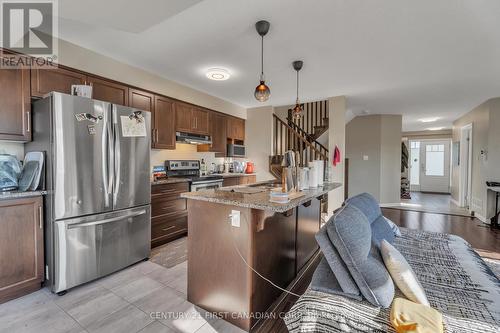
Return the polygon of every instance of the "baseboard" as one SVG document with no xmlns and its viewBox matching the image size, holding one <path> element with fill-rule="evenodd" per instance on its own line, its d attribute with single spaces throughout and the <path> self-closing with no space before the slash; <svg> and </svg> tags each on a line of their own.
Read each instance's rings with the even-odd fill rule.
<svg viewBox="0 0 500 333">
<path fill-rule="evenodd" d="M 482 222 L 488 224 L 490 224 L 490 219 L 483 216 L 479 214 L 475 213 L 474 217 L 475 217 L 481 221 Z"/>
<path fill-rule="evenodd" d="M 460 206 L 459 202 L 456 200 L 452 198 L 451 197 L 450 202 L 459 207 L 463 207 L 461 206 Z"/>
</svg>

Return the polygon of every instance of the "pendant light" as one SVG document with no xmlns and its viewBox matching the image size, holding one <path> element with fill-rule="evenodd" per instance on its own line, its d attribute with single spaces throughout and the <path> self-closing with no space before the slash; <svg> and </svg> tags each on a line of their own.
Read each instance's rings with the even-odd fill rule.
<svg viewBox="0 0 500 333">
<path fill-rule="evenodd" d="M 255 26 L 258 33 L 261 37 L 261 68 L 260 83 L 255 89 L 254 95 L 257 100 L 261 102 L 264 102 L 268 100 L 270 95 L 270 91 L 269 87 L 265 84 L 264 69 L 264 36 L 268 33 L 270 25 L 268 21 L 261 20 L 256 23 Z"/>
<path fill-rule="evenodd" d="M 299 99 L 299 72 L 301 69 L 303 65 L 303 61 L 294 61 L 293 63 L 293 67 L 296 71 L 296 102 L 295 106 L 292 110 L 292 115 L 294 119 L 300 119 L 303 115 L 303 104 L 300 104 Z"/>
</svg>

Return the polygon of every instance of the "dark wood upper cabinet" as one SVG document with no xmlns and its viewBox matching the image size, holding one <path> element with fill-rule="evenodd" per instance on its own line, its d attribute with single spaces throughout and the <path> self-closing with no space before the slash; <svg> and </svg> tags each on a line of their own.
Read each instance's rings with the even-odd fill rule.
<svg viewBox="0 0 500 333">
<path fill-rule="evenodd" d="M 155 96 L 154 103 L 154 112 L 153 133 L 153 148 L 160 149 L 175 149 L 176 145 L 175 115 L 174 102 L 166 97 L 159 96 Z"/>
<path fill-rule="evenodd" d="M 21 68 L 17 69 L 0 69 L 0 115 L 1 119 L 0 124 L 0 140 L 27 141 L 31 141 L 31 112 L 30 89 L 30 72 L 29 68 Z"/>
<path fill-rule="evenodd" d="M 175 104 L 176 124 L 176 129 L 177 131 L 186 132 L 191 132 L 192 130 L 192 111 L 193 107 L 191 105 L 184 103 L 180 102 L 176 102 Z"/>
<path fill-rule="evenodd" d="M 217 157 L 218 156 L 225 156 L 227 148 L 227 132 L 226 130 L 227 126 L 226 116 L 215 112 L 210 112 L 210 133 L 212 140 L 212 146 L 210 147 L 210 151 L 218 153 Z"/>
<path fill-rule="evenodd" d="M 209 134 L 209 111 L 189 104 L 180 102 L 175 102 L 176 116 L 176 130 L 183 132 L 199 134 Z"/>
<path fill-rule="evenodd" d="M 109 102 L 115 104 L 128 106 L 129 89 L 127 86 L 110 81 L 91 76 L 87 76 L 87 84 L 89 84 L 93 87 L 92 92 L 93 99 Z"/>
<path fill-rule="evenodd" d="M 245 120 L 239 118 L 233 117 L 228 117 L 227 126 L 227 130 L 228 134 L 227 135 L 229 139 L 244 141 L 245 139 Z"/>
<path fill-rule="evenodd" d="M 192 118 L 192 122 L 193 122 L 192 126 L 193 130 L 195 133 L 204 134 L 209 134 L 209 111 L 207 110 L 196 107 L 193 108 Z"/>
<path fill-rule="evenodd" d="M 154 95 L 148 92 L 143 91 L 131 88 L 129 90 L 128 106 L 139 109 L 145 111 L 154 112 Z"/>
<path fill-rule="evenodd" d="M 61 67 L 53 69 L 40 69 L 35 67 L 31 69 L 31 95 L 34 97 L 42 97 L 53 91 L 70 94 L 72 85 L 81 85 L 85 84 L 86 78 L 85 74 L 69 70 Z"/>
<path fill-rule="evenodd" d="M 0 231 L 0 276 L 0 303 L 32 292 L 41 288 L 41 283 L 44 278 L 43 214 L 42 207 L 42 197 L 5 200 L 0 201 Z"/>
</svg>

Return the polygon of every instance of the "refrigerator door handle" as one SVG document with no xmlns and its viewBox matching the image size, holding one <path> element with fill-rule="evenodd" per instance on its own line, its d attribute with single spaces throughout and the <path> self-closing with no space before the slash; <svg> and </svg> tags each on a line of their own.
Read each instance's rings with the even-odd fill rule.
<svg viewBox="0 0 500 333">
<path fill-rule="evenodd" d="M 113 195 L 113 205 L 116 206 L 117 196 L 120 188 L 121 166 L 121 162 L 120 164 L 121 158 L 120 139 L 119 130 L 120 132 L 119 126 L 118 115 L 116 111 L 116 106 L 113 105 L 113 132 L 114 140 L 113 144 L 114 150 L 114 179 L 113 186 L 114 184 Z"/>
<path fill-rule="evenodd" d="M 110 118 L 106 123 L 108 139 L 108 149 L 107 154 L 109 161 L 110 166 L 108 169 L 108 190 L 107 194 L 110 195 L 112 194 L 112 189 L 114 186 L 113 172 L 114 166 L 114 155 L 115 153 L 113 141 L 113 131 L 112 124 Z"/>
<path fill-rule="evenodd" d="M 144 209 L 139 211 L 111 218 L 90 222 L 84 222 L 80 223 L 68 224 L 66 226 L 67 229 L 71 229 L 83 227 L 99 225 L 114 222 L 128 218 L 144 215 L 147 212 Z"/>
<path fill-rule="evenodd" d="M 108 161 L 109 151 L 109 140 L 108 129 L 105 122 L 103 127 L 102 138 L 101 156 L 102 160 L 102 178 L 105 195 L 105 206 L 108 207 L 109 205 L 109 165 Z"/>
</svg>

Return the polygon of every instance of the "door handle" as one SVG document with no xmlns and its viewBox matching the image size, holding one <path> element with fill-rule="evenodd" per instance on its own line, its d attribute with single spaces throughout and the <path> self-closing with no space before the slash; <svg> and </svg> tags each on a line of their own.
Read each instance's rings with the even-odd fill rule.
<svg viewBox="0 0 500 333">
<path fill-rule="evenodd" d="M 127 215 L 110 218 L 98 221 L 88 222 L 77 223 L 71 224 L 67 224 L 67 229 L 71 229 L 83 227 L 99 225 L 114 222 L 128 218 L 135 217 L 142 215 L 146 213 L 146 210 L 142 210 L 137 212 L 127 214 Z"/>
<path fill-rule="evenodd" d="M 37 207 L 39 208 L 39 228 L 42 229 L 43 229 L 43 219 L 42 206 Z"/>
<path fill-rule="evenodd" d="M 31 126 L 30 111 L 28 111 L 27 113 L 26 111 L 27 125 L 27 130 L 25 131 L 30 132 L 31 130 Z"/>
</svg>

